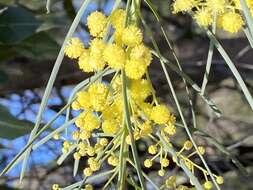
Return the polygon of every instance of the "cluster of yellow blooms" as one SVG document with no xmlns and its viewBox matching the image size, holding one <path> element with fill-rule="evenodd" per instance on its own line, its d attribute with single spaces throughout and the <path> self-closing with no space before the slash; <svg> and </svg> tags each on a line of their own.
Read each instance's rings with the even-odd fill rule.
<svg viewBox="0 0 253 190">
<path fill-rule="evenodd" d="M 184 0 L 174 0 L 173 7 L 173 13 L 184 12 L 188 12 L 193 15 L 193 17 L 200 26 L 207 27 L 214 23 L 215 21 L 217 28 L 221 28 L 226 31 L 232 33 L 237 33 L 243 26 L 245 22 L 242 13 L 242 8 L 239 0 Z M 250 11 L 253 16 L 253 0 L 245 0 Z"/>
<path fill-rule="evenodd" d="M 161 167 L 157 174 L 161 176 L 165 175 L 165 168 L 169 166 L 170 162 L 169 158 L 161 143 L 154 137 L 155 131 L 160 130 L 163 137 L 170 143 L 170 137 L 176 133 L 175 123 L 176 119 L 166 105 L 158 103 L 153 87 L 148 75 L 147 69 L 152 60 L 151 51 L 143 43 L 143 35 L 141 30 L 135 24 L 130 24 L 125 28 L 126 12 L 121 9 L 116 9 L 108 18 L 102 12 L 94 12 L 87 18 L 87 23 L 92 39 L 87 49 L 79 38 L 71 38 L 65 48 L 65 54 L 70 58 L 78 60 L 78 63 L 81 70 L 87 73 L 92 72 L 98 72 L 109 68 L 115 70 L 115 74 L 109 82 L 98 80 L 88 85 L 88 88 L 77 93 L 77 98 L 72 104 L 72 109 L 81 111 L 79 115 L 75 121 L 76 129 L 72 134 L 72 139 L 63 141 L 62 153 L 67 153 L 74 149 L 73 155 L 75 160 L 79 160 L 83 157 L 87 157 L 87 166 L 83 171 L 84 176 L 88 177 L 101 168 L 102 163 L 106 160 L 111 167 L 117 168 L 119 164 L 119 151 L 121 144 L 120 140 L 125 133 L 126 120 L 124 110 L 122 71 L 126 72 L 127 80 L 127 90 L 130 113 L 131 126 L 133 130 L 133 136 L 135 141 L 143 139 L 150 143 L 147 151 L 153 157 L 143 161 L 144 167 L 150 168 L 155 160 L 159 162 Z M 185 147 L 178 154 L 193 171 L 195 164 L 187 158 L 181 154 Z M 110 25 L 112 25 L 114 32 L 112 41 L 108 42 L 104 40 L 108 32 Z M 132 146 L 131 141 L 130 134 L 125 134 L 125 140 L 127 147 Z M 168 188 L 170 183 L 174 185 L 170 177 L 165 183 Z M 85 187 L 86 190 L 93 190 L 92 186 L 88 183 Z M 59 186 L 55 184 L 52 190 L 58 190 Z M 188 146 L 187 150 L 191 149 Z"/>
</svg>

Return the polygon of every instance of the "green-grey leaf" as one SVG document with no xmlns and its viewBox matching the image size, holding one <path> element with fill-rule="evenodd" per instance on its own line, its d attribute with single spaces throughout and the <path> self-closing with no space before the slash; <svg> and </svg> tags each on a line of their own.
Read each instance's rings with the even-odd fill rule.
<svg viewBox="0 0 253 190">
<path fill-rule="evenodd" d="M 7 44 L 11 44 L 16 43 L 32 35 L 40 25 L 41 23 L 40 21 L 36 19 L 32 13 L 25 9 L 20 7 L 8 7 L 8 9 L 3 12 L 0 17 L 0 42 L 6 43 Z"/>
</svg>

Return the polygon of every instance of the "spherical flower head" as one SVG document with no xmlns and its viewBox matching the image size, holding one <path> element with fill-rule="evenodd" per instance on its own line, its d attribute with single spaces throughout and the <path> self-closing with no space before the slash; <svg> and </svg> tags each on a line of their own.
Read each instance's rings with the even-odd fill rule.
<svg viewBox="0 0 253 190">
<path fill-rule="evenodd" d="M 71 108 L 74 110 L 80 110 L 81 108 L 81 106 L 78 101 L 74 101 L 71 105 Z"/>
<path fill-rule="evenodd" d="M 148 147 L 148 153 L 152 155 L 155 155 L 157 152 L 157 147 L 154 145 L 152 145 Z"/>
<path fill-rule="evenodd" d="M 114 39 L 115 43 L 121 46 L 122 46 L 123 41 L 122 40 L 123 29 L 116 29 L 114 33 Z"/>
<path fill-rule="evenodd" d="M 91 136 L 91 131 L 85 130 L 83 130 L 81 131 L 79 136 L 81 140 L 86 140 L 90 138 Z"/>
<path fill-rule="evenodd" d="M 99 144 L 102 146 L 106 146 L 108 144 L 108 140 L 106 138 L 102 138 L 99 140 Z"/>
<path fill-rule="evenodd" d="M 152 163 L 153 165 L 152 160 L 148 159 L 147 158 L 144 162 L 144 166 L 147 168 L 148 168 L 152 167 Z"/>
<path fill-rule="evenodd" d="M 59 184 L 53 184 L 52 186 L 52 190 L 59 190 L 60 189 Z"/>
<path fill-rule="evenodd" d="M 100 163 L 94 159 L 93 161 L 89 163 L 89 166 L 93 172 L 99 170 L 100 168 Z"/>
<path fill-rule="evenodd" d="M 91 85 L 88 90 L 88 93 L 92 95 L 89 100 L 92 106 L 95 111 L 101 111 L 105 108 L 106 104 L 106 101 L 108 93 L 109 93 L 108 90 L 107 86 L 105 84 L 98 82 L 96 82 Z"/>
<path fill-rule="evenodd" d="M 102 129 L 104 133 L 109 134 L 113 134 L 117 133 L 117 132 L 119 128 L 118 124 L 115 120 L 111 119 L 108 119 L 110 120 L 105 120 L 102 124 Z"/>
<path fill-rule="evenodd" d="M 102 39 L 94 38 L 90 43 L 90 49 L 89 47 L 90 52 L 90 56 L 89 60 L 90 64 L 94 69 L 95 70 L 102 70 L 105 66 L 105 62 L 103 56 L 103 52 L 106 46 Z"/>
<path fill-rule="evenodd" d="M 131 96 L 134 100 L 137 100 L 142 101 L 146 99 L 151 93 L 151 86 L 149 82 L 147 80 L 143 79 L 138 79 L 140 80 L 131 80 L 130 90 Z"/>
<path fill-rule="evenodd" d="M 216 179 L 216 182 L 221 185 L 222 184 L 224 183 L 224 178 L 222 176 L 218 176 Z"/>
<path fill-rule="evenodd" d="M 165 175 L 165 170 L 161 169 L 158 171 L 158 175 L 162 177 Z"/>
<path fill-rule="evenodd" d="M 92 175 L 93 174 L 93 170 L 92 172 L 91 168 L 86 168 L 83 170 L 83 174 L 88 177 Z"/>
<path fill-rule="evenodd" d="M 162 158 L 160 162 L 162 167 L 168 167 L 169 165 L 169 160 L 167 158 L 163 158 L 163 160 Z"/>
<path fill-rule="evenodd" d="M 198 149 L 199 153 L 202 155 L 206 154 L 205 153 L 205 148 L 203 146 L 199 146 Z"/>
<path fill-rule="evenodd" d="M 79 131 L 73 131 L 72 134 L 72 138 L 73 140 L 77 140 L 79 137 Z"/>
<path fill-rule="evenodd" d="M 155 123 L 160 124 L 165 124 L 167 123 L 169 119 L 170 113 L 169 109 L 164 105 L 156 105 L 158 106 L 154 106 L 152 110 L 151 118 Z"/>
<path fill-rule="evenodd" d="M 94 147 L 90 146 L 87 148 L 87 154 L 90 156 L 94 156 L 95 155 L 95 151 Z"/>
<path fill-rule="evenodd" d="M 211 13 L 210 14 L 209 10 L 205 9 L 200 9 L 202 10 L 197 11 L 195 15 L 194 16 L 195 19 L 198 25 L 205 27 L 206 27 L 212 24 L 213 21 Z"/>
<path fill-rule="evenodd" d="M 87 51 L 83 51 L 85 52 L 79 57 L 78 62 L 79 68 L 85 72 L 89 73 L 90 72 L 94 72 L 94 68 L 92 64 L 92 62 L 90 62 L 90 53 L 87 49 Z"/>
<path fill-rule="evenodd" d="M 74 159 L 76 160 L 80 160 L 81 156 L 79 152 L 75 152 L 73 155 Z"/>
<path fill-rule="evenodd" d="M 119 159 L 114 155 L 113 155 L 109 157 L 108 160 L 107 159 L 109 165 L 116 167 L 118 164 L 119 163 Z"/>
<path fill-rule="evenodd" d="M 124 67 L 126 60 L 126 56 L 124 50 L 119 46 L 115 44 L 108 44 L 105 49 L 103 53 L 103 57 L 104 59 L 108 64 L 111 68 L 118 70 L 118 69 L 122 69 Z"/>
<path fill-rule="evenodd" d="M 207 180 L 204 184 L 204 188 L 208 190 L 212 189 L 213 185 L 212 182 L 208 181 Z"/>
<path fill-rule="evenodd" d="M 195 0 L 175 0 L 172 6 L 173 6 L 173 13 L 184 12 L 189 11 L 197 5 L 197 1 Z"/>
<path fill-rule="evenodd" d="M 135 59 L 140 59 L 144 61 L 147 66 L 149 66 L 152 60 L 152 57 L 151 52 L 144 44 L 140 44 L 136 46 L 131 50 L 130 57 L 130 59 L 134 60 Z"/>
<path fill-rule="evenodd" d="M 85 184 L 85 189 L 83 190 L 93 190 L 93 186 L 91 184 L 87 184 L 86 186 Z"/>
<path fill-rule="evenodd" d="M 81 142 L 78 144 L 78 148 L 82 150 L 85 150 L 87 147 L 88 146 L 86 142 Z"/>
<path fill-rule="evenodd" d="M 143 113 L 145 117 L 150 118 L 151 118 L 152 112 L 152 105 L 149 103 L 142 102 L 142 103 L 139 104 L 139 105 L 141 109 L 139 115 L 143 115 Z"/>
<path fill-rule="evenodd" d="M 124 26 L 125 21 L 126 17 L 126 11 L 122 9 L 118 9 L 114 11 L 113 11 L 111 15 L 110 16 L 110 20 L 112 24 L 112 25 L 115 29 L 119 29 L 119 30 L 123 28 Z"/>
<path fill-rule="evenodd" d="M 84 119 L 84 127 L 83 129 L 87 131 L 93 131 L 94 129 L 98 129 L 100 126 L 99 120 L 98 119 L 91 111 L 87 111 L 86 115 Z"/>
<path fill-rule="evenodd" d="M 236 33 L 241 29 L 244 24 L 244 22 L 242 16 L 240 14 L 233 12 L 227 12 L 229 13 L 225 13 L 222 18 L 222 26 L 225 31 L 232 33 Z"/>
<path fill-rule="evenodd" d="M 208 10 L 212 12 L 217 13 L 219 14 L 224 12 L 226 7 L 227 7 L 228 3 L 227 4 L 226 0 L 207 0 L 206 5 Z"/>
<path fill-rule="evenodd" d="M 75 59 L 81 56 L 82 54 L 85 50 L 84 46 L 80 39 L 78 38 L 71 38 L 68 42 L 66 46 L 64 48 L 64 53 L 70 58 Z"/>
<path fill-rule="evenodd" d="M 86 91 L 81 91 L 77 93 L 77 100 L 81 108 L 82 109 L 87 110 L 85 109 L 89 109 L 91 108 L 91 104 L 89 100 L 90 100 L 90 94 Z"/>
<path fill-rule="evenodd" d="M 144 61 L 140 60 L 130 60 L 129 62 L 128 60 L 125 66 L 125 70 L 127 77 L 129 77 L 131 79 L 137 79 L 135 80 L 139 79 L 145 74 L 147 67 Z"/>
<path fill-rule="evenodd" d="M 96 11 L 95 11 L 88 16 L 87 21 L 87 25 L 89 29 L 91 35 L 95 37 L 103 37 L 105 35 L 107 23 L 107 19 L 105 15 L 103 13 Z"/>
<path fill-rule="evenodd" d="M 163 129 L 164 131 L 165 132 L 169 135 L 175 135 L 176 131 L 176 129 L 175 125 L 168 125 Z"/>
<path fill-rule="evenodd" d="M 188 140 L 184 142 L 184 147 L 183 145 L 184 149 L 189 150 L 193 147 L 193 145 L 191 141 L 189 140 Z"/>
<path fill-rule="evenodd" d="M 134 25 L 131 25 L 123 29 L 122 34 L 122 40 L 124 44 L 130 47 L 133 47 L 141 43 L 143 39 L 143 35 L 141 31 L 138 27 Z"/>
</svg>

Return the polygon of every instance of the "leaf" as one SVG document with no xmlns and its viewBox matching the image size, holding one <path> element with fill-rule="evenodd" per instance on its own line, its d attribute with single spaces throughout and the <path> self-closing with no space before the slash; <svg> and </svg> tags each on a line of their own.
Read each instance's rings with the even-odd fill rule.
<svg viewBox="0 0 253 190">
<path fill-rule="evenodd" d="M 21 55 L 32 59 L 37 61 L 42 60 L 54 59 L 58 52 L 60 48 L 56 41 L 51 38 L 48 34 L 44 32 L 39 32 L 41 33 L 37 33 L 26 39 L 20 43 L 16 46 L 14 46 L 15 49 L 17 53 Z"/>
<path fill-rule="evenodd" d="M 30 36 L 35 33 L 36 29 L 41 25 L 41 22 L 37 20 L 33 14 L 25 9 L 20 7 L 11 7 L 11 6 L 1 14 L 0 19 L 0 42 L 6 43 L 7 44 L 11 44 L 16 43 Z"/>
<path fill-rule="evenodd" d="M 0 129 L 1 133 L 0 134 L 0 138 L 4 138 L 9 139 L 11 140 L 24 135 L 28 133 L 32 130 L 33 124 L 33 123 L 28 121 L 22 120 L 20 120 L 11 115 L 9 111 L 4 106 L 0 105 Z"/>
</svg>

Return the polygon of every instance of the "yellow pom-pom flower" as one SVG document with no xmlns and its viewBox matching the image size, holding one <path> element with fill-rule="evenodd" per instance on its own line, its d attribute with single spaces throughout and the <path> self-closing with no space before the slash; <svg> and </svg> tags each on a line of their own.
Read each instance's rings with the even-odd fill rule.
<svg viewBox="0 0 253 190">
<path fill-rule="evenodd" d="M 98 129 L 100 126 L 99 120 L 97 118 L 91 111 L 88 111 L 85 116 L 84 120 L 84 124 L 83 129 L 89 131 L 93 131 L 94 129 Z"/>
<path fill-rule="evenodd" d="M 89 94 L 91 94 L 90 98 L 89 100 L 91 104 L 93 109 L 96 111 L 101 111 L 105 108 L 106 104 L 107 95 L 108 93 L 108 89 L 106 85 L 102 83 L 96 82 L 91 85 L 88 90 Z"/>
<path fill-rule="evenodd" d="M 125 10 L 121 9 L 118 9 L 114 11 L 113 12 L 110 16 L 110 20 L 112 24 L 112 25 L 115 29 L 119 30 L 123 29 L 125 22 L 126 17 L 126 13 Z"/>
<path fill-rule="evenodd" d="M 117 122 L 111 119 L 109 120 L 105 120 L 102 124 L 102 129 L 104 133 L 109 134 L 115 134 L 118 130 L 119 128 Z"/>
<path fill-rule="evenodd" d="M 130 90 L 131 96 L 134 100 L 141 101 L 145 100 L 151 93 L 151 87 L 150 83 L 146 80 L 145 79 L 142 79 L 138 80 L 131 80 Z"/>
<path fill-rule="evenodd" d="M 197 11 L 195 15 L 194 16 L 195 19 L 198 25 L 199 24 L 201 26 L 206 27 L 212 24 L 213 21 L 211 13 L 210 14 L 209 10 L 205 9 L 200 9 L 202 10 Z"/>
<path fill-rule="evenodd" d="M 90 14 L 87 19 L 87 25 L 89 29 L 91 35 L 95 37 L 103 37 L 106 31 L 107 22 L 107 18 L 106 17 L 103 13 L 97 11 Z"/>
<path fill-rule="evenodd" d="M 124 50 L 119 46 L 115 44 L 108 44 L 105 49 L 103 53 L 104 60 L 106 61 L 111 68 L 116 69 L 120 69 L 124 67 L 126 59 L 126 56 Z"/>
<path fill-rule="evenodd" d="M 160 124 L 166 124 L 168 121 L 170 116 L 170 112 L 166 106 L 164 105 L 156 105 L 158 106 L 154 106 L 152 110 L 151 118 L 155 123 Z"/>
<path fill-rule="evenodd" d="M 129 62 L 128 60 L 125 66 L 125 70 L 127 77 L 129 77 L 131 79 L 139 79 L 145 74 L 147 67 L 144 61 L 140 60 L 130 60 Z"/>
<path fill-rule="evenodd" d="M 222 176 L 218 176 L 216 179 L 217 183 L 221 185 L 222 184 L 224 183 L 224 178 Z"/>
<path fill-rule="evenodd" d="M 227 12 L 229 13 L 225 13 L 222 18 L 222 26 L 224 30 L 229 32 L 232 33 L 236 33 L 241 29 L 244 24 L 244 22 L 241 15 L 237 13 L 233 12 Z"/>
<path fill-rule="evenodd" d="M 91 105 L 89 101 L 88 101 L 90 98 L 90 94 L 86 91 L 80 91 L 82 92 L 78 92 L 77 95 L 77 100 L 80 106 L 80 108 L 86 110 L 86 109 L 90 109 L 91 107 Z"/>
<path fill-rule="evenodd" d="M 227 4 L 226 0 L 207 0 L 206 5 L 208 10 L 212 12 L 217 13 L 219 14 L 224 12 L 227 5 Z"/>
<path fill-rule="evenodd" d="M 122 36 L 122 40 L 125 45 L 132 47 L 137 45 L 141 43 L 143 39 L 143 35 L 141 31 L 138 27 L 134 25 L 132 25 L 128 26 L 129 27 L 123 29 Z"/>
<path fill-rule="evenodd" d="M 89 51 L 84 51 L 82 55 L 79 57 L 78 64 L 79 64 L 79 68 L 85 72 L 89 73 L 90 72 L 94 72 L 94 68 L 91 63 L 93 62 L 90 62 L 90 58 Z"/>
<path fill-rule="evenodd" d="M 84 46 L 80 39 L 78 38 L 71 38 L 68 42 L 66 46 L 64 48 L 64 53 L 70 58 L 76 59 L 77 58 L 81 56 L 85 50 Z"/>
<path fill-rule="evenodd" d="M 151 61 L 152 61 L 152 57 L 151 52 L 145 45 L 141 44 L 136 46 L 131 50 L 130 57 L 130 59 L 134 60 L 135 59 L 140 59 L 144 61 L 147 66 L 150 65 Z"/>
<path fill-rule="evenodd" d="M 189 11 L 194 7 L 196 6 L 197 2 L 196 0 L 175 0 L 173 4 L 173 12 L 175 13 Z"/>
<path fill-rule="evenodd" d="M 152 161 L 150 159 L 146 159 L 144 162 L 144 166 L 147 168 L 150 168 L 152 165 Z"/>
<path fill-rule="evenodd" d="M 207 180 L 204 184 L 204 188 L 208 190 L 212 189 L 213 185 L 212 182 L 208 181 Z"/>
<path fill-rule="evenodd" d="M 95 70 L 102 70 L 105 66 L 105 62 L 103 58 L 103 52 L 106 46 L 102 39 L 101 39 L 95 38 L 97 39 L 93 39 L 90 43 L 90 58 L 89 60 L 90 64 L 94 69 Z"/>
</svg>

